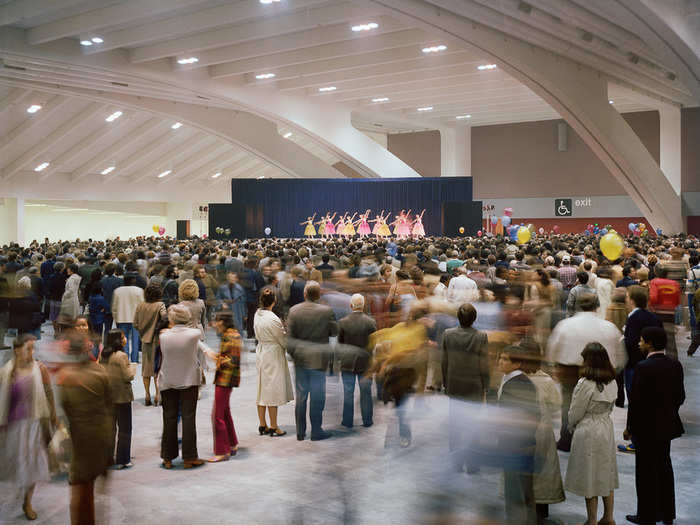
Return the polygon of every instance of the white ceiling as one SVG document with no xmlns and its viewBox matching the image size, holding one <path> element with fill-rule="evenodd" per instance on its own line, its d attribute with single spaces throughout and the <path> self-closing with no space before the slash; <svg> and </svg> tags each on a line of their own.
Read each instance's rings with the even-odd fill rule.
<svg viewBox="0 0 700 525">
<path fill-rule="evenodd" d="M 133 182 L 149 181 L 168 168 L 186 185 L 208 180 L 212 185 L 237 176 L 283 176 L 281 171 L 224 140 L 184 126 L 172 131 L 173 122 L 148 114 L 68 96 L 62 93 L 62 87 L 87 87 L 201 103 L 201 95 L 177 86 L 178 76 L 203 75 L 229 84 L 263 90 L 271 97 L 288 94 L 344 104 L 353 110 L 353 124 L 360 129 L 395 132 L 453 126 L 473 126 L 558 118 L 556 112 L 533 92 L 500 69 L 480 71 L 477 66 L 490 63 L 487 58 L 465 48 L 460 42 L 441 39 L 389 13 L 380 3 L 367 0 L 283 0 L 266 6 L 258 0 L 13 0 L 0 0 L 0 25 L 23 29 L 26 42 L 41 50 L 60 42 L 71 42 L 93 68 L 67 67 L 3 54 L 4 67 L 0 67 L 0 161 L 3 179 L 31 171 L 42 161 L 52 162 L 48 169 L 35 175 L 41 180 L 55 173 L 70 173 L 73 180 L 98 176 L 106 166 L 117 166 L 109 178 L 122 177 Z M 615 17 L 614 0 L 463 0 L 461 6 L 474 21 L 599 70 L 609 79 L 609 96 L 619 112 L 652 109 L 654 100 L 689 105 L 693 96 L 649 46 Z M 124 77 L 106 68 L 96 75 L 93 67 L 103 58 L 116 53 L 133 63 L 172 73 L 172 84 Z M 337 155 L 296 129 L 289 138 L 330 165 L 340 160 Z M 352 25 L 373 21 L 379 26 L 371 31 L 351 32 Z M 111 124 L 103 118 L 121 108 L 125 115 Z M 446 44 L 443 52 L 424 54 L 422 47 Z M 199 62 L 181 66 L 176 60 L 195 55 Z M 99 37 L 105 42 L 85 47 L 79 41 Z M 36 102 L 45 108 L 30 116 L 25 109 Z M 275 73 L 274 79 L 255 79 L 260 73 Z M 318 92 L 327 85 L 337 88 L 329 92 Z M 429 106 L 434 109 L 420 113 L 416 108 Z M 219 170 L 227 176 L 210 179 Z M 280 124 L 280 135 L 291 130 Z M 389 101 L 371 102 L 385 96 Z M 471 117 L 457 121 L 458 114 Z"/>
</svg>

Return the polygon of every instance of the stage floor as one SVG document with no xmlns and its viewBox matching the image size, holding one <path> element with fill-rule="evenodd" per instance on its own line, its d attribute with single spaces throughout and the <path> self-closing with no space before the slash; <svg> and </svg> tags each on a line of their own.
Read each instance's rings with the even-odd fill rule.
<svg viewBox="0 0 700 525">
<path fill-rule="evenodd" d="M 501 514 L 500 473 L 483 469 L 480 474 L 445 477 L 447 398 L 442 395 L 427 396 L 412 412 L 413 445 L 403 450 L 397 445 L 395 411 L 389 406 L 375 405 L 375 425 L 363 429 L 357 404 L 353 431 L 340 426 L 342 387 L 337 375 L 328 378 L 324 427 L 334 432 L 334 438 L 322 442 L 296 441 L 293 403 L 281 408 L 279 422 L 289 435 L 277 438 L 257 435 L 255 353 L 243 353 L 241 387 L 232 391 L 231 408 L 241 446 L 238 455 L 229 461 L 185 471 L 179 461 L 171 472 L 160 468 L 159 441 L 162 425 L 160 408 L 144 406 L 144 390 L 139 378 L 134 383 L 132 469 L 111 472 L 107 484 L 97 484 L 98 523 L 121 524 L 293 524 L 378 523 L 423 524 L 448 508 L 454 523 L 487 523 L 476 516 Z M 697 496 L 697 478 L 700 471 L 700 419 L 697 408 L 700 398 L 700 358 L 690 359 L 684 354 L 689 342 L 685 330 L 677 335 L 685 372 L 687 397 L 682 413 L 686 434 L 671 445 L 675 470 L 678 525 L 696 524 L 700 515 L 700 500 Z M 63 478 L 37 486 L 33 505 L 39 516 L 36 523 L 49 524 L 69 523 L 67 480 Z M 635 510 L 634 455 L 617 454 L 620 488 L 615 494 L 615 518 L 620 525 Z M 199 456 L 208 457 L 212 452 L 210 415 L 213 398 L 210 373 L 197 411 Z M 571 525 L 585 522 L 585 500 L 567 493 L 567 501 L 550 506 L 550 522 Z M 26 523 L 16 491 L 0 483 L 0 523 Z M 621 436 L 627 410 L 614 408 L 615 435 Z M 565 472 L 568 454 L 560 453 L 562 476 Z M 210 345 L 218 344 L 211 331 L 207 338 Z"/>
</svg>

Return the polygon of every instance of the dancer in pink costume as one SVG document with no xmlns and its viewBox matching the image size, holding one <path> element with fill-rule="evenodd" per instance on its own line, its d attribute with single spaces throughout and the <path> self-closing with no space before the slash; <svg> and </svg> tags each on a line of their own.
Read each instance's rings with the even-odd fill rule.
<svg viewBox="0 0 700 525">
<path fill-rule="evenodd" d="M 372 234 L 379 236 L 378 232 L 379 230 L 380 222 L 383 217 L 384 213 L 383 209 L 380 214 L 375 214 L 375 218 L 368 221 L 369 222 L 374 222 L 374 225 L 372 229 Z"/>
<path fill-rule="evenodd" d="M 399 226 L 400 230 L 401 238 L 406 239 L 410 237 L 411 233 L 411 228 L 410 224 L 411 224 L 410 216 L 412 210 L 409 210 L 401 219 Z"/>
<path fill-rule="evenodd" d="M 359 225 L 357 229 L 357 232 L 361 238 L 370 235 L 372 232 L 369 225 L 368 218 L 370 214 L 371 210 L 367 209 L 365 213 L 361 214 L 358 221 Z"/>
<path fill-rule="evenodd" d="M 347 211 L 345 214 L 341 215 L 335 225 L 335 230 L 338 236 L 340 237 L 344 237 L 345 235 L 345 221 L 347 217 Z"/>
<path fill-rule="evenodd" d="M 416 216 L 416 218 L 413 223 L 412 230 L 412 235 L 416 238 L 420 238 L 425 236 L 425 232 L 424 227 L 422 222 L 422 218 L 426 210 L 424 209 L 420 214 Z"/>
<path fill-rule="evenodd" d="M 332 216 L 329 216 L 330 212 L 328 212 L 325 217 L 325 221 L 326 219 L 324 234 L 329 238 L 336 234 L 335 226 L 333 222 L 337 212 L 334 212 Z"/>
</svg>

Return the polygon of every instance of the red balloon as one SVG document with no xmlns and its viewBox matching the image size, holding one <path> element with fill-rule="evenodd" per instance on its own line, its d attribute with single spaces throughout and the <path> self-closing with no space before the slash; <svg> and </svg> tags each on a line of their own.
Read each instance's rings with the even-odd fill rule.
<svg viewBox="0 0 700 525">
<path fill-rule="evenodd" d="M 559 231 L 559 227 L 558 225 L 554 225 L 553 227 L 553 231 L 556 233 L 560 232 Z"/>
</svg>

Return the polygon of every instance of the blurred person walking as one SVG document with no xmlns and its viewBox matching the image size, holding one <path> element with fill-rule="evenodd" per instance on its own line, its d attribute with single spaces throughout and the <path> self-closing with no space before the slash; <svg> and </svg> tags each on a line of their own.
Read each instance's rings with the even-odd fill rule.
<svg viewBox="0 0 700 525">
<path fill-rule="evenodd" d="M 142 368 L 141 373 L 145 391 L 145 406 L 151 406 L 150 384 L 151 378 L 155 376 L 155 357 L 158 332 L 167 325 L 167 309 L 161 300 L 162 292 L 161 286 L 157 284 L 148 284 L 145 290 L 145 302 L 139 304 L 134 314 L 134 326 L 139 334 L 142 352 Z M 154 380 L 155 392 L 155 405 L 159 405 L 160 399 L 158 383 Z"/>
<path fill-rule="evenodd" d="M 32 506 L 32 499 L 36 483 L 50 480 L 47 446 L 51 435 L 51 424 L 55 428 L 57 423 L 51 379 L 45 366 L 33 358 L 35 339 L 32 335 L 26 334 L 18 337 L 13 344 L 13 357 L 0 370 L 0 480 L 9 481 L 23 492 L 23 512 L 28 520 L 37 520 L 37 514 Z"/>
<path fill-rule="evenodd" d="M 276 303 L 276 297 L 272 289 L 264 289 L 260 296 L 260 305 L 255 314 L 254 327 L 258 343 L 256 350 L 257 394 L 256 402 L 259 421 L 258 431 L 260 435 L 268 434 L 272 436 L 279 436 L 287 434 L 279 429 L 277 419 L 278 407 L 286 404 L 294 399 L 291 378 L 285 352 L 287 343 L 283 326 L 281 321 L 272 311 Z M 269 415 L 270 423 L 268 428 L 266 420 L 266 410 Z"/>
<path fill-rule="evenodd" d="M 67 278 L 65 284 L 65 289 L 61 299 L 60 317 L 68 321 L 74 320 L 80 313 L 80 308 L 79 293 L 81 278 L 78 272 L 78 265 L 72 262 L 66 269 Z"/>
<path fill-rule="evenodd" d="M 577 384 L 573 394 L 568 416 L 569 429 L 573 435 L 565 482 L 565 489 L 586 499 L 587 520 L 585 525 L 614 525 L 613 513 L 614 505 L 614 490 L 619 487 L 613 423 L 610 416 L 617 396 L 617 388 L 614 380 L 616 374 L 605 347 L 597 342 L 587 343 L 582 353 L 583 362 L 580 379 Z M 597 517 L 598 497 L 603 497 L 604 517 L 599 521 Z"/>
</svg>

